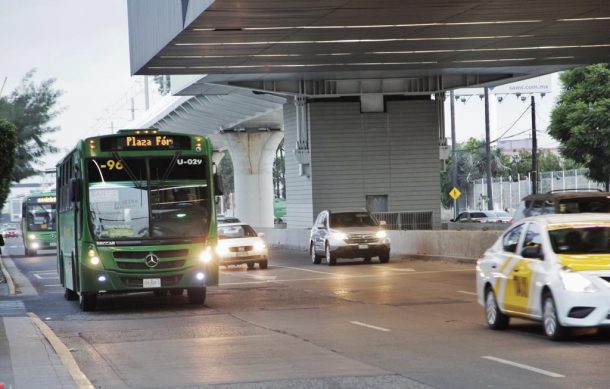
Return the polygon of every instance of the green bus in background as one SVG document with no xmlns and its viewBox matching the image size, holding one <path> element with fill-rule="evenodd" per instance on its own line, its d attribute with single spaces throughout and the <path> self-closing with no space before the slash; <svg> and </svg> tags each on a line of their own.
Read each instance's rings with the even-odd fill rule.
<svg viewBox="0 0 610 389">
<path fill-rule="evenodd" d="M 153 129 L 140 130 L 121 130 L 117 134 L 84 139 L 57 165 L 58 249 L 58 272 L 68 300 L 79 300 L 81 308 L 86 311 L 95 309 L 98 295 L 105 293 L 152 291 L 156 296 L 181 295 L 186 289 L 189 303 L 204 304 L 207 287 L 218 285 L 219 268 L 215 250 L 217 241 L 215 196 L 222 194 L 220 178 L 213 171 L 212 146 L 208 138 L 200 136 L 163 132 Z"/>
<path fill-rule="evenodd" d="M 26 256 L 36 256 L 39 249 L 56 249 L 56 196 L 55 192 L 43 192 L 26 195 L 22 203 L 22 209 L 21 232 Z"/>
</svg>

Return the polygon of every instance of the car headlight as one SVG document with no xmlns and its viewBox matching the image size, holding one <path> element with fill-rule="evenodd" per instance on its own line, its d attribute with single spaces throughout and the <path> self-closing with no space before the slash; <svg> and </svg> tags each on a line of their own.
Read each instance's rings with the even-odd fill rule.
<svg viewBox="0 0 610 389">
<path fill-rule="evenodd" d="M 207 246 L 200 254 L 199 258 L 201 262 L 206 264 L 211 262 L 213 258 L 212 254 L 212 250 L 210 246 Z"/>
<path fill-rule="evenodd" d="M 337 231 L 332 233 L 332 237 L 337 240 L 343 240 L 347 239 L 347 234 L 343 233 L 344 232 L 339 232 Z"/>
<path fill-rule="evenodd" d="M 387 237 L 387 235 L 386 231 L 382 230 L 381 230 L 376 233 L 376 237 L 380 239 L 383 239 Z"/>
<path fill-rule="evenodd" d="M 264 242 L 256 242 L 253 246 L 254 251 L 259 252 L 261 252 L 265 250 L 266 248 L 266 246 Z"/>
<path fill-rule="evenodd" d="M 574 292 L 585 292 L 589 293 L 594 292 L 598 290 L 592 282 L 588 279 L 582 275 L 576 272 L 563 270 L 559 272 L 559 275 L 564 287 L 567 291 Z"/>
<path fill-rule="evenodd" d="M 29 234 L 28 237 L 31 241 L 32 240 L 36 239 L 36 235 L 34 234 Z"/>
<path fill-rule="evenodd" d="M 225 256 L 229 254 L 229 247 L 225 245 L 221 244 L 220 244 L 216 247 L 216 251 L 219 256 Z"/>
</svg>

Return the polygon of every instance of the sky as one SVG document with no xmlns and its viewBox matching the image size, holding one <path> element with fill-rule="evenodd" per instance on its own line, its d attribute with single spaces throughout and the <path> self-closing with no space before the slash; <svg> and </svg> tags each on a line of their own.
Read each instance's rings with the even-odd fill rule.
<svg viewBox="0 0 610 389">
<path fill-rule="evenodd" d="M 130 77 L 127 13 L 126 0 L 0 0 L 0 87 L 5 77 L 8 77 L 3 92 L 4 97 L 14 89 L 27 71 L 33 68 L 37 69 L 35 80 L 39 82 L 49 78 L 57 79 L 55 87 L 63 92 L 59 105 L 64 110 L 52 124 L 61 127 L 61 131 L 48 137 L 61 149 L 60 153 L 44 157 L 41 169 L 53 168 L 56 162 L 75 145 L 78 139 L 98 133 L 109 133 L 111 123 L 124 122 L 130 116 L 128 95 L 143 82 L 143 77 Z M 458 143 L 473 137 L 484 140 L 484 105 L 477 95 L 468 96 L 466 103 L 458 101 L 456 105 L 456 126 Z M 492 138 L 511 126 L 528 105 L 512 95 L 501 103 L 491 98 L 492 124 Z M 537 127 L 543 131 L 548 125 L 548 119 L 560 87 L 557 75 L 553 75 L 553 92 L 538 101 Z M 531 128 L 531 116 L 528 111 L 505 136 L 510 136 Z M 548 136 L 541 135 L 539 139 L 540 147 L 553 146 L 557 143 Z M 446 135 L 450 138 L 449 110 L 447 102 Z"/>
<path fill-rule="evenodd" d="M 51 78 L 56 79 L 55 87 L 63 92 L 59 105 L 64 111 L 52 124 L 61 127 L 61 131 L 48 137 L 63 151 L 44 158 L 42 169 L 53 168 L 57 161 L 95 126 L 105 110 L 119 100 L 132 85 L 134 81 L 130 75 L 126 0 L 106 0 L 100 1 L 76 0 L 0 0 L 0 87 L 6 76 L 7 80 L 2 93 L 3 97 L 13 91 L 27 71 L 36 68 L 36 82 Z"/>
</svg>

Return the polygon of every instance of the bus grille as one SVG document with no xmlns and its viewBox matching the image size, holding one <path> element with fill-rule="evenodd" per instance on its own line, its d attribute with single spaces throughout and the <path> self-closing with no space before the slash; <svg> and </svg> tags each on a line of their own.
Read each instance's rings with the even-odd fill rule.
<svg viewBox="0 0 610 389">
<path fill-rule="evenodd" d="M 189 250 L 185 249 L 181 249 L 179 250 L 174 250 L 152 251 L 117 251 L 113 252 L 114 259 L 144 259 L 147 255 L 151 253 L 155 255 L 161 259 L 166 258 L 187 257 Z"/>
<path fill-rule="evenodd" d="M 118 267 L 122 269 L 131 270 L 147 270 L 150 268 L 143 262 L 134 262 L 116 261 Z M 179 268 L 183 267 L 186 261 L 184 260 L 177 260 L 173 261 L 160 262 L 154 269 L 172 269 Z"/>
<path fill-rule="evenodd" d="M 121 277 L 121 280 L 126 287 L 133 288 L 143 288 L 143 277 Z M 168 287 L 175 286 L 181 281 L 182 275 L 176 275 L 174 276 L 169 276 L 161 277 L 161 287 Z"/>
</svg>

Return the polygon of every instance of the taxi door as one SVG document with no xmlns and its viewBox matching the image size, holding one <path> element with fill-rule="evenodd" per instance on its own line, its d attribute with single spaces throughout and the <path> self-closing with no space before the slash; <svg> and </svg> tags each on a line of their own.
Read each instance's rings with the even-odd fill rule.
<svg viewBox="0 0 610 389">
<path fill-rule="evenodd" d="M 527 315 L 534 315 L 536 300 L 535 296 L 539 295 L 537 284 L 544 271 L 543 258 L 529 258 L 523 257 L 523 249 L 528 248 L 539 248 L 539 253 L 543 253 L 541 229 L 536 223 L 530 222 L 526 227 L 527 229 L 521 247 L 521 251 L 517 253 L 518 261 L 508 271 L 506 279 L 506 285 L 504 299 L 504 306 L 505 310 Z"/>
</svg>

